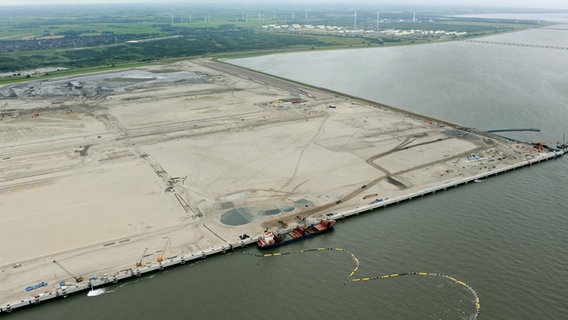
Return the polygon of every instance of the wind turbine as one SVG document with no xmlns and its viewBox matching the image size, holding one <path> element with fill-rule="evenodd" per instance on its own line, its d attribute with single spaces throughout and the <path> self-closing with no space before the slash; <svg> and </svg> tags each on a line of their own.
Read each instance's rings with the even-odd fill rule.
<svg viewBox="0 0 568 320">
<path fill-rule="evenodd" d="M 354 15 L 354 29 L 358 28 L 357 27 L 357 11 L 355 8 Z"/>
<path fill-rule="evenodd" d="M 379 19 L 380 15 L 379 11 L 377 11 L 376 26 L 377 31 L 379 28 Z"/>
</svg>

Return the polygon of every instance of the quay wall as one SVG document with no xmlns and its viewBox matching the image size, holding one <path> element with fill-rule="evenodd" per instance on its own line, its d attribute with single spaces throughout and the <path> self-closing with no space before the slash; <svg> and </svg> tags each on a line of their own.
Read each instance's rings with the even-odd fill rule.
<svg viewBox="0 0 568 320">
<path fill-rule="evenodd" d="M 92 278 L 82 284 L 60 286 L 55 290 L 41 293 L 30 299 L 8 303 L 0 302 L 0 314 L 27 307 L 58 298 L 64 298 L 69 295 L 87 291 L 97 287 L 101 287 L 154 272 L 160 271 L 173 266 L 180 265 L 200 259 L 204 259 L 209 256 L 220 254 L 255 243 L 260 234 L 253 237 L 226 244 L 206 250 L 185 255 L 167 258 L 164 261 L 150 265 L 125 269 L 110 275 L 105 274 L 102 278 Z M 489 177 L 504 173 L 552 159 L 564 156 L 564 150 L 551 150 L 551 151 L 539 154 L 537 157 L 525 160 L 509 166 L 492 170 L 472 176 L 445 183 L 408 194 L 367 205 L 358 207 L 342 212 L 330 214 L 327 218 L 337 220 L 345 218 L 403 202 L 435 193 L 441 191 L 467 184 L 476 180 L 485 179 Z"/>
</svg>

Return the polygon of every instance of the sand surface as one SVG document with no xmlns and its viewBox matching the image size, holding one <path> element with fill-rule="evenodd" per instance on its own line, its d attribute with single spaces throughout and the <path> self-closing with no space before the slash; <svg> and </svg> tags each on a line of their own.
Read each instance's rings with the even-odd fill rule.
<svg viewBox="0 0 568 320">
<path fill-rule="evenodd" d="M 18 84 L 16 88 L 0 87 L 0 91 L 16 94 L 0 98 L 0 300 L 0 304 L 26 299 L 57 286 L 58 281 L 74 282 L 72 277 L 52 262 L 57 261 L 76 276 L 103 275 L 134 267 L 147 247 L 143 263 L 155 262 L 157 258 L 197 252 L 216 246 L 237 241 L 242 234 L 257 235 L 266 227 L 277 228 L 279 219 L 291 225 L 298 223 L 297 217 L 306 217 L 310 221 L 370 202 L 376 197 L 389 198 L 518 162 L 539 152 L 533 148 L 497 138 L 458 131 L 442 123 L 396 111 L 387 107 L 334 94 L 205 60 L 197 60 L 116 73 Z M 27 292 L 23 288 L 43 281 L 49 282 L 49 287 Z"/>
</svg>

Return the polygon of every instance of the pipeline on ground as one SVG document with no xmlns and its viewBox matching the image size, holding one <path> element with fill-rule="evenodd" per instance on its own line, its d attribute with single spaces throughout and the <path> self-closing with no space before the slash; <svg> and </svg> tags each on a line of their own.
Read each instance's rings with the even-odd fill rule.
<svg viewBox="0 0 568 320">
<path fill-rule="evenodd" d="M 468 284 L 449 275 L 440 273 L 424 272 L 413 272 L 395 273 L 380 275 L 369 277 L 355 278 L 356 273 L 360 267 L 360 263 L 355 253 L 348 249 L 331 247 L 329 248 L 315 248 L 302 250 L 291 252 L 285 252 L 261 254 L 253 253 L 244 251 L 243 253 L 256 257 L 275 257 L 294 254 L 323 251 L 329 251 L 344 252 L 350 255 L 355 264 L 355 268 L 351 271 L 347 277 L 348 281 L 356 283 L 365 281 L 389 279 L 390 278 L 405 276 L 420 276 L 444 278 L 462 286 L 472 294 L 475 298 L 475 313 L 473 319 L 478 319 L 480 314 L 480 299 L 478 293 Z"/>
</svg>

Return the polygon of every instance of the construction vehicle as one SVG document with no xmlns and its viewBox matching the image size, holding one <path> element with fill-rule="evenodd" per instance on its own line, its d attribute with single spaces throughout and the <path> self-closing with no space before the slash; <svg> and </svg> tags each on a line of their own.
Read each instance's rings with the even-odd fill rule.
<svg viewBox="0 0 568 320">
<path fill-rule="evenodd" d="M 144 252 L 141 257 L 136 263 L 136 266 L 139 267 L 142 265 L 142 261 L 144 258 L 148 249 L 147 247 L 144 251 Z"/>
<path fill-rule="evenodd" d="M 75 279 L 76 282 L 78 283 L 83 281 L 85 279 L 81 276 L 76 276 L 65 268 L 59 263 L 55 260 L 53 260 L 53 264 L 54 263 L 64 271 L 70 276 Z"/>
<path fill-rule="evenodd" d="M 160 256 L 155 260 L 158 262 L 162 262 L 166 251 L 169 245 L 170 245 L 171 240 L 168 236 L 167 239 L 167 240 L 162 251 Z"/>
</svg>

